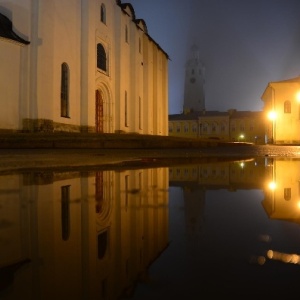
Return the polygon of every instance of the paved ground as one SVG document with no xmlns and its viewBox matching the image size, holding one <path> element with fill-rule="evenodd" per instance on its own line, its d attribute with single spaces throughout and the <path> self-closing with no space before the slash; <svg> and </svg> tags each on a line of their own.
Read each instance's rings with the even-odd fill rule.
<svg viewBox="0 0 300 300">
<path fill-rule="evenodd" d="M 0 173 L 21 170 L 44 169 L 91 169 L 91 167 L 100 168 L 135 167 L 167 166 L 172 164 L 195 163 L 210 161 L 224 161 L 248 158 L 252 156 L 250 151 L 253 146 L 247 147 L 234 146 L 232 147 L 219 147 L 215 147 L 176 149 L 85 149 L 0 149 Z"/>
<path fill-rule="evenodd" d="M 26 170 L 36 168 L 74 168 L 96 166 L 107 167 L 111 165 L 123 165 L 127 164 L 136 165 L 143 165 L 158 164 L 158 158 L 162 164 L 166 160 L 177 161 L 186 158 L 191 158 L 198 159 L 203 158 L 202 149 L 215 147 L 218 143 L 216 140 L 208 141 L 197 141 L 193 139 L 181 139 L 169 137 L 132 134 L 91 134 L 69 133 L 37 134 L 39 133 L 0 133 L 0 172 L 6 172 L 16 170 Z"/>
</svg>

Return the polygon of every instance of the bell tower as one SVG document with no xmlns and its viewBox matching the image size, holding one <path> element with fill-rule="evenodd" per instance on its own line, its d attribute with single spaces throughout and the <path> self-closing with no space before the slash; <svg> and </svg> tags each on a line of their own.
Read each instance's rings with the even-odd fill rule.
<svg viewBox="0 0 300 300">
<path fill-rule="evenodd" d="M 205 80 L 205 68 L 199 57 L 199 48 L 194 44 L 191 48 L 191 55 L 186 64 L 185 80 L 184 93 L 184 100 L 183 111 L 185 114 L 190 112 L 197 111 L 201 111 L 205 110 L 205 94 L 204 90 Z"/>
</svg>

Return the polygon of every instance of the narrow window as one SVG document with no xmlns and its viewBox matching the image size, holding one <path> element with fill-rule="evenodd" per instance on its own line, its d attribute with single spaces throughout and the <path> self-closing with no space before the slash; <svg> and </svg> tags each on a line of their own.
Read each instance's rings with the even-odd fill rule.
<svg viewBox="0 0 300 300">
<path fill-rule="evenodd" d="M 126 24 L 125 29 L 125 42 L 128 43 L 128 27 Z"/>
<path fill-rule="evenodd" d="M 108 233 L 106 229 L 105 231 L 99 234 L 98 237 L 98 259 L 103 259 L 106 253 L 108 242 Z"/>
<path fill-rule="evenodd" d="M 108 281 L 106 277 L 105 279 L 103 279 L 101 284 L 102 288 L 102 299 L 108 299 Z"/>
<path fill-rule="evenodd" d="M 129 175 L 126 175 L 125 178 L 125 210 L 126 212 L 128 208 L 128 204 L 129 190 Z"/>
<path fill-rule="evenodd" d="M 69 68 L 67 64 L 65 63 L 64 62 L 61 66 L 61 117 L 65 117 L 68 118 L 69 116 Z"/>
<path fill-rule="evenodd" d="M 142 129 L 142 108 L 141 97 L 139 97 L 139 129 Z"/>
<path fill-rule="evenodd" d="M 212 123 L 212 127 L 210 128 L 212 128 L 212 132 L 214 132 L 214 134 L 217 130 L 217 124 L 216 123 Z"/>
<path fill-rule="evenodd" d="M 187 133 L 189 132 L 189 126 L 186 122 L 184 125 L 184 132 Z"/>
<path fill-rule="evenodd" d="M 98 43 L 97 46 L 97 68 L 100 69 L 105 72 L 107 71 L 107 59 L 105 50 L 102 44 L 100 43 Z"/>
<path fill-rule="evenodd" d="M 197 124 L 193 123 L 192 128 L 192 132 L 195 133 L 197 132 Z"/>
<path fill-rule="evenodd" d="M 106 9 L 104 4 L 102 2 L 101 6 L 101 10 L 100 12 L 101 18 L 101 22 L 105 24 L 106 24 Z"/>
<path fill-rule="evenodd" d="M 291 113 L 291 105 L 290 100 L 289 102 L 288 100 L 284 102 L 284 113 Z"/>
<path fill-rule="evenodd" d="M 99 171 L 100 172 L 96 172 L 95 177 L 95 193 L 96 209 L 96 213 L 101 214 L 103 211 L 104 196 L 103 179 L 103 172 Z"/>
<path fill-rule="evenodd" d="M 127 95 L 127 91 L 125 91 L 125 101 L 124 105 L 125 105 L 124 109 L 125 111 L 124 110 L 125 118 L 125 127 L 128 127 L 128 104 Z"/>
<path fill-rule="evenodd" d="M 139 38 L 139 53 L 143 52 L 142 51 L 141 38 Z"/>
<path fill-rule="evenodd" d="M 70 233 L 70 210 L 69 206 L 70 202 L 70 185 L 66 185 L 68 186 L 62 186 L 61 189 L 61 214 L 62 234 L 62 239 L 65 241 L 69 239 Z"/>
<path fill-rule="evenodd" d="M 221 126 L 221 132 L 225 132 L 225 123 L 222 123 Z"/>
<path fill-rule="evenodd" d="M 284 198 L 287 202 L 288 201 L 291 199 L 291 188 L 284 188 Z"/>
</svg>

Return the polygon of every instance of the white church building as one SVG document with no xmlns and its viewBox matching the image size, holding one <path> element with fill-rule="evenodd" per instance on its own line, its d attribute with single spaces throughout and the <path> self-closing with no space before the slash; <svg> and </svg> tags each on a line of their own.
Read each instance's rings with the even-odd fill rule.
<svg viewBox="0 0 300 300">
<path fill-rule="evenodd" d="M 131 4 L 115 0 L 0 0 L 0 131 L 43 132 L 85 132 L 114 133 L 119 132 L 158 135 L 168 135 L 168 54 L 149 36 L 145 20 L 136 18 L 134 9 Z"/>
</svg>

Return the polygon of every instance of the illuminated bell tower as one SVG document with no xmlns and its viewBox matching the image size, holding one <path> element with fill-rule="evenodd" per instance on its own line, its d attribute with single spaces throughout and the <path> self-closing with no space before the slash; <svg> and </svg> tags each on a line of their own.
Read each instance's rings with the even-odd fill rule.
<svg viewBox="0 0 300 300">
<path fill-rule="evenodd" d="M 185 84 L 184 89 L 184 100 L 183 111 L 185 114 L 190 112 L 197 111 L 201 111 L 205 110 L 205 95 L 204 91 L 205 77 L 205 69 L 203 64 L 199 58 L 199 51 L 197 46 L 193 45 L 191 49 L 191 55 L 190 59 L 186 62 Z"/>
</svg>

